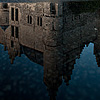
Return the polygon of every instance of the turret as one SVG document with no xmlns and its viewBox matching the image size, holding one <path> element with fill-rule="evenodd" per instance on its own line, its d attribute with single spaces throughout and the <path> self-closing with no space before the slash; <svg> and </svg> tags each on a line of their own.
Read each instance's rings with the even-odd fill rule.
<svg viewBox="0 0 100 100">
<path fill-rule="evenodd" d="M 59 47 L 51 47 L 47 46 L 46 50 L 44 52 L 44 61 L 43 59 L 44 63 L 44 82 L 47 87 L 47 90 L 50 97 L 50 100 L 56 100 L 56 96 L 58 91 L 58 89 L 62 83 L 62 72 L 63 62 L 62 47 L 57 48 Z"/>
<path fill-rule="evenodd" d="M 0 6 L 0 24 L 1 26 L 5 26 L 9 25 L 9 11 L 8 4 L 6 3 L 1 3 Z"/>
</svg>

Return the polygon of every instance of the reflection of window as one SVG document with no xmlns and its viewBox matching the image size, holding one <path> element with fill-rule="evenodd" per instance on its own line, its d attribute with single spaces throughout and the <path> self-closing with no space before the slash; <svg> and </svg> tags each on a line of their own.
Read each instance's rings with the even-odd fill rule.
<svg viewBox="0 0 100 100">
<path fill-rule="evenodd" d="M 17 39 L 18 37 L 18 35 L 19 31 L 17 26 L 15 29 L 15 34 Z"/>
<path fill-rule="evenodd" d="M 37 17 L 37 25 L 39 25 L 39 17 Z"/>
<path fill-rule="evenodd" d="M 28 15 L 27 20 L 28 23 L 31 24 L 32 24 L 32 17 Z"/>
<path fill-rule="evenodd" d="M 41 17 L 37 17 L 37 25 L 42 26 L 42 18 Z"/>
<path fill-rule="evenodd" d="M 14 36 L 14 26 L 11 26 L 11 36 L 15 37 Z"/>
<path fill-rule="evenodd" d="M 15 21 L 14 20 L 14 8 L 11 8 L 11 20 Z"/>
<path fill-rule="evenodd" d="M 15 37 L 14 36 L 17 38 L 18 38 L 19 34 L 19 28 L 17 27 L 11 26 L 11 36 Z"/>
<path fill-rule="evenodd" d="M 15 18 L 17 22 L 18 20 L 18 9 L 15 9 Z"/>
<path fill-rule="evenodd" d="M 30 15 L 30 24 L 32 24 L 32 17 Z"/>
<path fill-rule="evenodd" d="M 42 18 L 40 18 L 40 26 L 42 26 Z"/>
<path fill-rule="evenodd" d="M 29 16 L 28 14 L 27 21 L 29 24 Z"/>
<path fill-rule="evenodd" d="M 56 14 L 55 3 L 50 3 L 50 10 L 51 14 Z"/>
<path fill-rule="evenodd" d="M 3 8 L 7 9 L 8 8 L 8 4 L 7 3 L 3 3 Z"/>
<path fill-rule="evenodd" d="M 18 13 L 18 9 L 11 8 L 11 20 L 13 21 L 15 21 L 13 20 L 18 21 L 18 15 L 19 17 Z M 15 15 L 15 19 L 14 17 Z M 14 10 L 15 10 L 15 11 L 14 12 Z"/>
<path fill-rule="evenodd" d="M 11 41 L 11 47 L 14 47 L 14 43 L 15 42 Z"/>
</svg>

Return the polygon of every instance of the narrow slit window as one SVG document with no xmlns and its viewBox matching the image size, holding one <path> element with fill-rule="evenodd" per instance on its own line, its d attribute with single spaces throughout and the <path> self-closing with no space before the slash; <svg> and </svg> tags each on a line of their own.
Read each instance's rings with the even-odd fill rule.
<svg viewBox="0 0 100 100">
<path fill-rule="evenodd" d="M 19 32 L 18 26 L 17 28 L 16 26 L 15 32 L 16 38 L 18 38 Z"/>
<path fill-rule="evenodd" d="M 32 17 L 30 15 L 30 24 L 32 24 Z"/>
<path fill-rule="evenodd" d="M 42 26 L 42 18 L 40 18 L 40 26 Z"/>
<path fill-rule="evenodd" d="M 14 8 L 11 8 L 11 20 L 15 21 L 14 20 Z"/>
<path fill-rule="evenodd" d="M 14 26 L 11 26 L 11 36 L 15 37 L 14 36 Z"/>
<path fill-rule="evenodd" d="M 29 14 L 27 18 L 28 24 L 29 22 Z"/>
<path fill-rule="evenodd" d="M 15 9 L 15 18 L 17 22 L 18 20 L 18 9 Z"/>
<path fill-rule="evenodd" d="M 39 17 L 37 17 L 37 25 L 39 25 Z"/>
</svg>

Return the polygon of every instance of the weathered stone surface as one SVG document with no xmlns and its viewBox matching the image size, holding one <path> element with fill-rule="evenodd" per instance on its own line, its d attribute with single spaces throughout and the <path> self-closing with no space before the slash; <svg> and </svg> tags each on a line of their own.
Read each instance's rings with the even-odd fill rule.
<svg viewBox="0 0 100 100">
<path fill-rule="evenodd" d="M 54 10 L 53 12 L 51 8 L 52 3 L 51 5 L 52 2 L 38 2 L 36 3 L 8 3 L 9 9 L 9 26 L 5 31 L 4 37 L 8 39 L 10 41 L 5 45 L 8 46 L 10 52 L 14 52 L 14 57 L 9 57 L 14 59 L 14 58 L 18 52 L 20 56 L 21 49 L 20 48 L 20 44 L 27 47 L 37 50 L 44 53 L 47 49 L 48 53 L 50 51 L 48 50 L 53 51 L 54 48 L 62 47 L 63 53 L 68 52 L 73 49 L 78 49 L 76 48 L 80 47 L 86 42 L 94 40 L 97 36 L 97 31 L 95 31 L 95 28 L 99 25 L 96 25 L 98 17 L 98 12 L 93 13 L 87 12 L 81 13 L 76 15 L 72 13 L 72 12 L 69 8 L 69 3 L 65 2 L 59 3 L 60 2 L 53 3 L 55 12 Z M 18 10 L 18 21 L 16 21 L 16 15 L 14 16 L 14 20 L 11 19 L 11 8 L 14 8 L 14 15 L 17 8 Z M 12 25 L 14 28 L 14 36 L 11 35 L 11 29 Z M 18 36 L 16 39 L 16 27 L 18 27 Z M 11 47 L 11 41 L 15 42 L 14 43 L 14 47 Z M 3 8 L 0 9 L 3 11 Z M 81 51 L 80 49 L 79 53 Z"/>
</svg>

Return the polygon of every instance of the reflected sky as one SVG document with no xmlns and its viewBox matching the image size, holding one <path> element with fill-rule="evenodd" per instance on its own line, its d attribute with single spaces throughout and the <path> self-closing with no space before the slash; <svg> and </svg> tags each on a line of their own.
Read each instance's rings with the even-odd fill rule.
<svg viewBox="0 0 100 100">
<path fill-rule="evenodd" d="M 43 100 L 41 99 L 49 100 L 48 92 L 46 86 L 44 85 L 43 78 L 43 66 L 40 66 L 40 65 L 30 61 L 25 55 L 23 55 L 20 57 L 16 57 L 14 64 L 10 64 L 9 55 L 8 57 L 8 52 L 3 50 L 4 46 L 0 45 L 0 53 L 1 57 L 0 58 L 3 60 L 0 60 L 0 76 L 1 86 L 0 97 L 6 99 L 8 98 L 17 100 L 20 99 L 25 100 L 29 99 L 32 100 L 35 98 L 38 100 Z M 72 100 L 77 100 L 75 99 L 82 100 L 87 99 L 92 100 L 96 99 L 99 100 L 99 93 L 100 84 L 99 86 L 100 79 L 99 81 L 100 73 L 100 69 L 97 64 L 95 55 L 93 54 L 93 50 L 94 44 L 92 43 L 90 43 L 88 47 L 85 46 L 81 54 L 80 59 L 76 59 L 76 63 L 72 72 L 71 79 L 68 86 L 66 86 L 66 84 L 63 79 L 63 81 L 61 85 L 58 89 L 57 97 L 57 100 L 62 100 L 60 99 L 67 100 L 65 99 Z M 15 96 L 12 96 L 13 95 Z"/>
<path fill-rule="evenodd" d="M 65 83 L 62 84 L 64 85 L 60 87 L 58 94 L 59 94 L 58 96 L 58 98 L 61 98 L 61 96 L 59 96 L 61 93 L 63 95 L 64 99 L 65 100 L 67 97 L 68 99 L 69 100 L 74 100 L 72 99 L 76 100 L 79 99 L 77 100 L 82 100 L 87 99 L 92 100 L 96 99 L 99 100 L 99 96 L 100 97 L 98 93 L 99 92 L 100 84 L 99 86 L 100 79 L 99 81 L 100 73 L 100 69 L 97 64 L 95 55 L 93 53 L 94 44 L 92 43 L 90 43 L 88 47 L 85 46 L 81 54 L 80 59 L 76 59 L 76 65 L 75 63 L 71 78 L 70 85 L 66 87 Z M 64 88 L 65 86 L 66 88 L 66 89 Z"/>
</svg>

